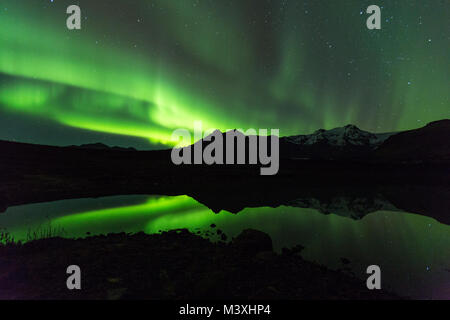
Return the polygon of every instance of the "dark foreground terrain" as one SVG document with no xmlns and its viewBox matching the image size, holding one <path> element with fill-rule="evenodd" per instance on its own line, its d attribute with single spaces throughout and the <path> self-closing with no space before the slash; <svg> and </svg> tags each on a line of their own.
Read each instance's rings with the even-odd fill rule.
<svg viewBox="0 0 450 320">
<path fill-rule="evenodd" d="M 11 244 L 0 246 L 0 299 L 211 299 L 396 299 L 396 296 L 382 291 L 371 291 L 366 288 L 365 280 L 361 280 L 340 271 L 333 271 L 319 265 L 303 260 L 299 254 L 302 248 L 283 250 L 282 254 L 273 253 L 271 238 L 264 233 L 247 229 L 229 243 L 221 242 L 215 243 L 182 229 L 155 235 L 137 234 L 114 234 L 74 240 L 58 238 L 38 240 L 23 244 Z M 70 291 L 66 288 L 67 267 L 74 264 L 80 266 L 82 289 Z"/>
</svg>

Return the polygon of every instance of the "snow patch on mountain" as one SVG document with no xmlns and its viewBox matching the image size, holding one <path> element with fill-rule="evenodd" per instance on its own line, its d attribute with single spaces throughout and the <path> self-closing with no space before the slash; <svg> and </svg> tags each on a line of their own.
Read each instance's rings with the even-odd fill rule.
<svg viewBox="0 0 450 320">
<path fill-rule="evenodd" d="M 309 135 L 300 135 L 288 137 L 286 138 L 288 142 L 301 145 L 312 145 L 320 143 L 323 143 L 335 146 L 344 146 L 348 145 L 363 146 L 372 146 L 375 148 L 382 144 L 385 140 L 396 133 L 382 133 L 376 134 L 361 130 L 357 127 L 353 125 L 349 125 L 329 130 L 320 129 Z"/>
<path fill-rule="evenodd" d="M 283 205 L 294 207 L 309 208 L 317 210 L 324 214 L 333 214 L 354 219 L 360 219 L 369 213 L 376 212 L 381 210 L 386 211 L 398 211 L 399 209 L 381 195 L 377 195 L 373 198 L 359 197 L 351 197 L 339 196 L 325 201 L 314 198 L 300 198 L 289 201 Z"/>
</svg>

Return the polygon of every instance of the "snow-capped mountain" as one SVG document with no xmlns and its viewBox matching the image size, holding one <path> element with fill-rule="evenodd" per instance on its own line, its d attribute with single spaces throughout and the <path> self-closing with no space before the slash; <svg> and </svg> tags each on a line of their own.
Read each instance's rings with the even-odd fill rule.
<svg viewBox="0 0 450 320">
<path fill-rule="evenodd" d="M 336 146 L 357 145 L 355 146 L 369 145 L 375 148 L 378 146 L 388 138 L 395 133 L 386 133 L 376 134 L 361 130 L 357 127 L 353 125 L 348 125 L 346 126 L 328 130 L 320 129 L 309 135 L 300 135 L 287 137 L 286 140 L 292 143 L 303 145 L 312 145 L 318 143 L 325 143 Z"/>
<path fill-rule="evenodd" d="M 372 133 L 364 131 L 353 125 L 346 126 L 328 130 L 320 129 L 309 135 L 301 135 L 286 137 L 280 139 L 280 147 L 284 156 L 290 158 L 316 158 L 329 159 L 344 158 L 348 156 L 357 157 L 366 156 L 377 148 L 388 138 L 397 133 Z"/>
</svg>

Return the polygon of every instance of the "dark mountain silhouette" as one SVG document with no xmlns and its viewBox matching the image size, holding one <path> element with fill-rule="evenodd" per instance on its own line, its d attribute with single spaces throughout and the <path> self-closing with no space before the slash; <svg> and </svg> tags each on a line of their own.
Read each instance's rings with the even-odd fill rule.
<svg viewBox="0 0 450 320">
<path fill-rule="evenodd" d="M 101 143 L 93 143 L 89 144 L 83 144 L 79 146 L 74 145 L 68 146 L 71 148 L 81 148 L 88 149 L 107 150 L 128 151 L 137 151 L 135 148 L 131 147 L 126 148 L 115 146 L 111 147 L 105 144 Z"/>
<path fill-rule="evenodd" d="M 449 136 L 449 119 L 432 123 L 423 128 L 394 134 L 372 134 L 351 126 L 325 131 L 318 131 L 312 135 L 280 138 L 280 170 L 276 176 L 260 176 L 260 165 L 174 165 L 171 160 L 171 150 L 126 152 L 94 143 L 95 148 L 75 147 L 57 147 L 0 141 L 0 212 L 13 205 L 78 198 L 136 194 L 190 195 L 217 212 L 223 209 L 238 213 L 243 207 L 292 205 L 312 207 L 324 212 L 338 212 L 342 206 L 353 219 L 378 209 L 393 206 L 402 210 L 433 216 L 440 221 L 448 221 L 448 204 L 444 199 L 448 194 L 450 177 Z M 366 190 L 378 190 L 356 194 L 352 191 L 340 194 L 340 190 Z M 395 190 L 386 195 L 385 190 Z M 407 189 L 420 191 L 403 192 Z M 211 143 L 204 141 L 204 147 Z"/>
<path fill-rule="evenodd" d="M 446 119 L 429 123 L 423 128 L 401 132 L 388 138 L 375 152 L 375 156 L 382 159 L 389 160 L 416 161 L 450 162 L 450 120 Z"/>
<path fill-rule="evenodd" d="M 282 157 L 296 159 L 321 159 L 330 160 L 335 159 L 364 160 L 390 162 L 405 161 L 449 162 L 450 158 L 450 120 L 446 119 L 430 123 L 422 128 L 402 132 L 375 134 L 364 131 L 352 125 L 330 130 L 319 130 L 310 135 L 304 135 L 280 138 L 280 152 Z"/>
<path fill-rule="evenodd" d="M 334 160 L 379 162 L 417 161 L 438 162 L 448 162 L 450 157 L 450 120 L 434 121 L 422 128 L 401 132 L 379 133 L 372 133 L 360 129 L 352 124 L 329 130 L 320 129 L 309 135 L 299 135 L 279 138 L 280 158 L 291 160 Z M 235 141 L 245 137 L 245 145 L 246 159 L 248 159 L 249 142 L 253 137 L 259 141 L 259 136 L 247 136 L 237 130 L 233 130 L 237 137 Z M 189 147 L 193 149 L 195 145 L 202 144 L 204 148 L 214 140 L 211 135 Z M 222 133 L 216 129 L 215 133 L 221 133 L 223 141 L 226 141 L 227 134 L 232 132 Z M 226 156 L 226 147 L 222 151 Z M 235 154 L 238 149 L 235 145 Z M 271 145 L 268 143 L 269 151 Z"/>
</svg>

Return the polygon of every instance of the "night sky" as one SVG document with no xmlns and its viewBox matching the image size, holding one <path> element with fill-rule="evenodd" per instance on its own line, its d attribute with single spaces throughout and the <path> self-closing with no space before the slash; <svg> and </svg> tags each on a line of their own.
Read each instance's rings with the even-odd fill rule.
<svg viewBox="0 0 450 320">
<path fill-rule="evenodd" d="M 372 132 L 386 132 L 418 128 L 431 121 L 450 117 L 450 0 L 363 1 L 359 0 L 334 1 L 230 0 L 172 0 L 124 1 L 1 0 L 0 5 L 0 139 L 56 145 L 64 145 L 99 142 L 147 149 L 169 144 L 172 131 L 177 128 L 192 128 L 194 120 L 202 120 L 205 128 L 231 129 L 236 128 L 279 128 L 281 135 L 306 134 L 321 128 L 330 129 L 351 123 Z M 366 26 L 366 8 L 374 3 L 382 8 L 382 30 L 368 30 Z M 82 13 L 82 30 L 68 30 L 66 26 L 66 8 L 72 4 L 80 5 Z"/>
</svg>

